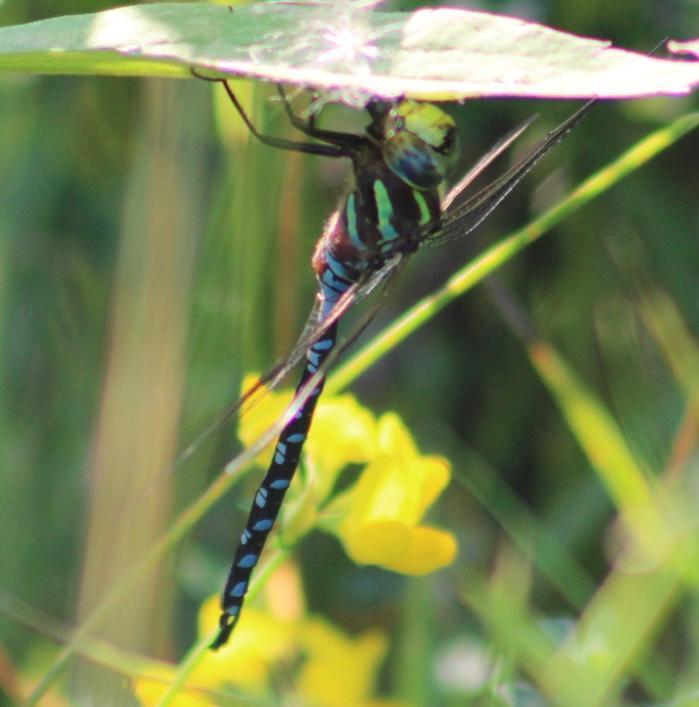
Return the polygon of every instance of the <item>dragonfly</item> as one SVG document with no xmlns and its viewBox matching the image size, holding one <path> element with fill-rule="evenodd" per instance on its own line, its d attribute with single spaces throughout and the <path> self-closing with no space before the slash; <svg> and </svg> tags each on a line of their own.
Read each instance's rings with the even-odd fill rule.
<svg viewBox="0 0 699 707">
<path fill-rule="evenodd" d="M 313 113 L 305 120 L 294 113 L 281 85 L 278 90 L 291 125 L 314 141 L 296 141 L 259 133 L 226 80 L 194 75 L 221 83 L 233 105 L 254 137 L 270 147 L 333 158 L 345 158 L 351 161 L 354 184 L 327 221 L 311 261 L 318 285 L 315 301 L 300 338 L 289 355 L 254 384 L 233 407 L 236 411 L 260 389 L 274 386 L 304 357 L 302 374 L 275 446 L 270 466 L 255 495 L 229 571 L 221 599 L 220 629 L 210 648 L 217 649 L 227 642 L 239 619 L 252 575 L 275 523 L 286 492 L 294 478 L 330 362 L 360 334 L 377 309 L 370 310 L 347 341 L 338 346 L 338 325 L 347 312 L 361 299 L 380 285 L 392 282 L 410 256 L 424 245 L 436 245 L 469 234 L 496 209 L 537 162 L 572 130 L 596 101 L 591 99 L 547 135 L 508 170 L 471 196 L 467 187 L 529 127 L 533 117 L 503 137 L 469 169 L 463 178 L 442 198 L 443 185 L 459 151 L 455 121 L 436 104 L 405 98 L 390 100 L 372 98 L 365 107 L 370 119 L 363 135 L 320 128 Z"/>
</svg>

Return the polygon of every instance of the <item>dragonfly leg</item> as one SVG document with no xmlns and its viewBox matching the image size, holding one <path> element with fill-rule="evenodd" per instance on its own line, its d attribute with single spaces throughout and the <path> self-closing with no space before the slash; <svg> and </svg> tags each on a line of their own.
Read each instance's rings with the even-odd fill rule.
<svg viewBox="0 0 699 707">
<path fill-rule="evenodd" d="M 194 67 L 190 67 L 190 71 L 195 78 L 211 82 L 217 82 L 222 84 L 228 96 L 250 132 L 262 143 L 275 148 L 329 157 L 350 157 L 351 153 L 347 148 L 335 143 L 326 145 L 298 142 L 264 134 L 259 132 L 238 100 L 227 79 L 211 77 L 207 77 L 199 73 Z"/>
<path fill-rule="evenodd" d="M 365 141 L 364 137 L 356 134 L 322 129 L 315 126 L 315 114 L 311 115 L 308 120 L 304 120 L 294 113 L 287 95 L 282 85 L 277 82 L 276 86 L 287 115 L 292 125 L 300 131 L 309 136 L 336 146 L 345 147 L 351 150 L 359 148 Z"/>
</svg>

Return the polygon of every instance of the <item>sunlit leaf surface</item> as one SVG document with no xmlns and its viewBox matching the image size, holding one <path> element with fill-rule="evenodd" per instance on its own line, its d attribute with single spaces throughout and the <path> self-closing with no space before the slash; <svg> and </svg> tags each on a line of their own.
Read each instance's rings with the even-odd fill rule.
<svg viewBox="0 0 699 707">
<path fill-rule="evenodd" d="M 294 3 L 280 2 L 231 7 L 193 3 L 167 3 L 124 7 L 97 13 L 53 18 L 0 30 L 0 69 L 52 73 L 170 76 L 190 77 L 190 68 L 331 89 L 346 102 L 360 103 L 370 95 L 393 96 L 404 94 L 427 99 L 457 99 L 475 96 L 529 96 L 575 98 L 594 96 L 612 98 L 685 93 L 699 83 L 699 64 L 687 61 L 668 61 L 610 47 L 608 42 L 580 37 L 513 18 L 455 8 L 422 9 L 411 13 L 380 12 L 348 3 Z"/>
</svg>

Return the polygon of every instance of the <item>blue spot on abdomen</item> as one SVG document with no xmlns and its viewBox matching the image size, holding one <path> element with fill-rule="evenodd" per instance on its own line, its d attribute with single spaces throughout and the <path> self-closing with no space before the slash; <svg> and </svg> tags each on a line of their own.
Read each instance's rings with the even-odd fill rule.
<svg viewBox="0 0 699 707">
<path fill-rule="evenodd" d="M 242 581 L 236 584 L 233 588 L 229 593 L 229 595 L 235 598 L 239 598 L 244 596 L 247 586 L 247 582 Z"/>
<path fill-rule="evenodd" d="M 273 525 L 273 521 L 269 519 L 264 519 L 257 522 L 252 526 L 252 530 L 259 532 L 263 532 L 269 530 Z"/>
<path fill-rule="evenodd" d="M 270 484 L 270 488 L 277 490 L 284 489 L 288 487 L 290 483 L 290 481 L 286 479 L 278 479 Z"/>
<path fill-rule="evenodd" d="M 249 568 L 254 567 L 257 562 L 258 556 L 254 554 L 250 554 L 243 556 L 237 564 L 238 567 L 246 569 Z"/>
<path fill-rule="evenodd" d="M 255 503 L 259 508 L 263 508 L 266 504 L 268 494 L 268 490 L 263 487 L 258 490 L 255 499 Z"/>
</svg>

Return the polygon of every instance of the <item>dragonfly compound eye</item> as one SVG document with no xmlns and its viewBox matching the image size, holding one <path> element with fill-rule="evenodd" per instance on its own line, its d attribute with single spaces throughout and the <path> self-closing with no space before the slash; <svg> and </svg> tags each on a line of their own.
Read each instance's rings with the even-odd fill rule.
<svg viewBox="0 0 699 707">
<path fill-rule="evenodd" d="M 435 105 L 411 100 L 403 100 L 393 106 L 386 116 L 383 132 L 383 156 L 386 163 L 393 172 L 413 187 L 420 189 L 432 189 L 445 179 L 448 170 L 457 155 L 456 129 L 452 118 Z"/>
</svg>

